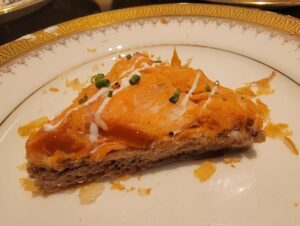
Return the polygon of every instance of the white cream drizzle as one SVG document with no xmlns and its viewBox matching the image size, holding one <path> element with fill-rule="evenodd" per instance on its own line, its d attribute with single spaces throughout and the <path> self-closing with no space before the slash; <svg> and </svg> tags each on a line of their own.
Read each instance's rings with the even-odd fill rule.
<svg viewBox="0 0 300 226">
<path fill-rule="evenodd" d="M 218 86 L 214 86 L 214 87 L 210 93 L 209 97 L 208 98 L 204 104 L 201 110 L 200 114 L 202 114 L 202 113 L 208 105 L 210 102 L 212 98 L 212 97 L 216 92 L 218 88 Z"/>
<path fill-rule="evenodd" d="M 90 132 L 89 136 L 89 140 L 93 143 L 94 142 L 98 139 L 99 131 L 98 132 L 98 127 L 95 123 L 91 123 L 90 126 L 89 132 Z"/>
<path fill-rule="evenodd" d="M 188 95 L 187 93 L 181 103 L 181 106 L 185 108 L 186 108 L 186 106 L 188 102 L 189 99 L 194 91 L 197 87 L 199 81 L 200 75 L 200 73 L 197 73 L 195 77 L 194 81 L 191 88 L 188 93 Z"/>
<path fill-rule="evenodd" d="M 144 68 L 153 67 L 145 63 L 142 64 L 142 67 L 138 68 L 135 69 L 136 65 L 143 57 L 144 56 L 140 56 L 136 58 L 136 59 L 133 66 L 129 69 L 121 73 L 119 77 L 122 78 L 120 88 L 116 90 L 115 90 L 114 94 L 116 94 L 129 87 L 130 85 L 129 81 L 130 77 L 130 75 L 139 73 L 139 71 L 146 69 Z M 76 107 L 68 111 L 65 115 L 60 121 L 53 125 L 48 123 L 43 126 L 44 131 L 51 131 L 57 128 L 68 115 L 72 112 L 76 110 L 83 105 L 83 106 L 87 106 L 92 103 L 94 102 L 100 97 L 107 93 L 111 87 L 111 85 L 109 88 L 107 87 L 102 88 L 95 94 L 90 98 L 83 104 Z M 99 107 L 96 112 L 96 118 L 98 118 L 100 114 L 101 114 L 105 107 L 109 102 L 111 98 L 112 97 L 106 97 L 103 101 Z M 104 130 L 108 130 L 108 126 L 107 125 L 102 119 L 98 119 L 97 122 L 102 129 Z M 125 78 L 123 77 L 129 73 L 131 74 Z"/>
</svg>

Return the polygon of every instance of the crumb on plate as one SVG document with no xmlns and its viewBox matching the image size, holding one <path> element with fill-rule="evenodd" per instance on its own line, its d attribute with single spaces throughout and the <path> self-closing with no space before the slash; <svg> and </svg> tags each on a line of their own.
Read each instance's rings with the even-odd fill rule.
<svg viewBox="0 0 300 226">
<path fill-rule="evenodd" d="M 38 193 L 39 191 L 38 187 L 37 187 L 32 179 L 26 178 L 20 178 L 19 180 L 20 184 L 25 191 L 28 191 L 34 193 Z"/>
<path fill-rule="evenodd" d="M 96 182 L 92 183 L 82 186 L 79 191 L 79 195 L 80 203 L 83 204 L 89 204 L 95 202 L 97 198 L 101 195 L 104 189 L 104 184 L 99 182 Z"/>
<path fill-rule="evenodd" d="M 206 181 L 212 177 L 216 171 L 216 167 L 213 163 L 209 161 L 206 161 L 201 164 L 200 165 L 199 167 L 194 170 L 194 174 L 196 178 L 197 178 L 202 182 Z"/>
<path fill-rule="evenodd" d="M 59 89 L 55 87 L 50 87 L 49 90 L 51 92 L 59 92 Z"/>
</svg>

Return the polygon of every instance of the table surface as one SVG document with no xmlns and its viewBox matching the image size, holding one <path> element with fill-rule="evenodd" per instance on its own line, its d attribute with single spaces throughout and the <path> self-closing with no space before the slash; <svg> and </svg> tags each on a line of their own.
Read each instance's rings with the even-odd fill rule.
<svg viewBox="0 0 300 226">
<path fill-rule="evenodd" d="M 96 2 L 98 1 L 88 0 L 52 0 L 52 1 L 40 9 L 30 14 L 14 20 L 0 24 L 0 45 L 1 45 L 18 38 L 22 36 L 33 32 L 65 21 L 84 16 L 96 13 L 101 12 L 100 6 Z M 114 0 L 111 5 L 110 9 L 119 9 L 129 7 L 144 5 L 166 3 L 172 3 L 183 2 L 177 0 Z M 275 12 L 300 18 L 300 6 L 295 7 L 283 8 L 268 8 L 267 10 Z M 204 1 L 195 0 L 191 1 L 185 0 L 184 2 L 195 2 L 199 3 Z"/>
</svg>

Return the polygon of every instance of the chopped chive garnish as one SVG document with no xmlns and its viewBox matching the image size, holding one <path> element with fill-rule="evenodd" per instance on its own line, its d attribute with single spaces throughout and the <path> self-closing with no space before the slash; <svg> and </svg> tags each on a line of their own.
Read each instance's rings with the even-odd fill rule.
<svg viewBox="0 0 300 226">
<path fill-rule="evenodd" d="M 131 54 L 127 54 L 126 56 L 127 60 L 130 60 L 132 58 Z"/>
<path fill-rule="evenodd" d="M 107 79 L 97 79 L 95 83 L 95 86 L 100 89 L 100 88 L 104 87 L 108 87 L 110 85 L 110 81 Z"/>
<path fill-rule="evenodd" d="M 176 104 L 178 102 L 180 94 L 180 89 L 178 88 L 176 88 L 175 92 L 172 97 L 169 98 L 169 101 L 174 104 Z"/>
<path fill-rule="evenodd" d="M 95 84 L 97 80 L 102 79 L 104 78 L 104 74 L 98 74 L 93 76 L 92 75 L 91 82 L 93 84 Z"/>
<path fill-rule="evenodd" d="M 219 84 L 220 84 L 218 80 L 216 80 L 215 83 L 215 85 L 219 86 Z"/>
<path fill-rule="evenodd" d="M 113 91 L 111 89 L 108 94 L 108 97 L 112 97 L 113 95 Z"/>
<path fill-rule="evenodd" d="M 162 63 L 162 61 L 160 60 L 157 60 L 153 61 L 153 63 Z"/>
<path fill-rule="evenodd" d="M 133 85 L 137 84 L 140 80 L 140 76 L 136 74 L 132 75 L 133 76 L 129 79 L 129 83 L 132 85 Z"/>
<path fill-rule="evenodd" d="M 84 96 L 80 99 L 79 100 L 79 104 L 82 104 L 87 101 L 88 97 L 85 93 Z"/>
<path fill-rule="evenodd" d="M 206 92 L 210 92 L 211 91 L 211 87 L 208 85 L 207 84 L 205 88 Z"/>
</svg>

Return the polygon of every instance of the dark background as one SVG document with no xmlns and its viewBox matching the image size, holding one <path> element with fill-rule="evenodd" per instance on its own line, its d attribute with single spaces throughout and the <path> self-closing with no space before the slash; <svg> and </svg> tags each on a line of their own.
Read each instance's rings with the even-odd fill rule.
<svg viewBox="0 0 300 226">
<path fill-rule="evenodd" d="M 52 0 L 52 1 L 40 9 L 26 16 L 4 23 L 0 23 L 0 45 L 1 45 L 18 38 L 29 33 L 54 25 L 61 22 L 80 17 L 96 13 L 101 12 L 100 7 L 94 1 L 90 0 Z M 111 9 L 117 9 L 136 6 L 153 4 L 168 3 L 177 3 L 183 1 L 173 0 L 114 0 L 113 4 Z M 267 8 L 267 10 L 275 12 L 300 18 L 300 6 L 295 7 L 285 8 Z M 199 0 L 197 1 L 189 1 L 187 0 L 183 2 L 204 2 Z"/>
</svg>

